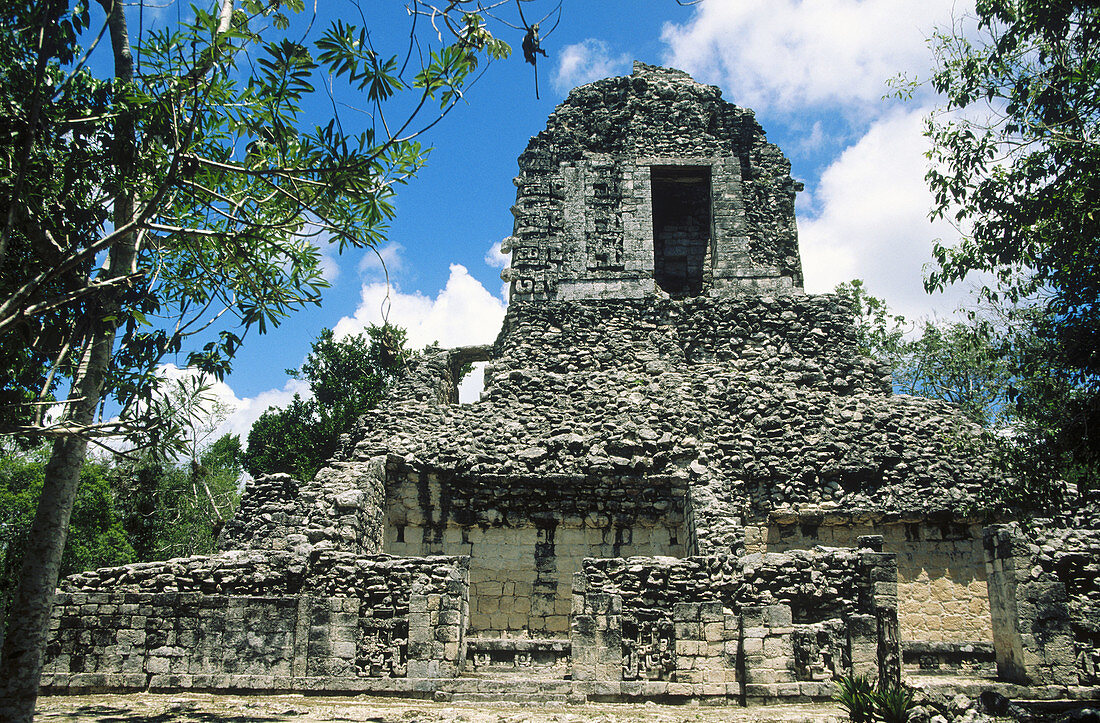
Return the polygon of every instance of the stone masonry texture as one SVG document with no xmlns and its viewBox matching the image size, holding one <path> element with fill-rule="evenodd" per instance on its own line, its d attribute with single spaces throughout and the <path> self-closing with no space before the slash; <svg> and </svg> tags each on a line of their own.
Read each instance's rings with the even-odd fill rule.
<svg viewBox="0 0 1100 723">
<path fill-rule="evenodd" d="M 410 361 L 397 388 L 344 436 L 336 455 L 311 481 L 276 475 L 250 481 L 215 555 L 97 570 L 63 580 L 55 607 L 43 685 L 49 690 L 166 689 L 353 691 L 444 695 L 528 691 L 610 699 L 711 698 L 735 701 L 827 698 L 835 676 L 855 673 L 896 682 L 906 655 L 929 667 L 990 661 L 993 646 L 1002 673 L 1019 681 L 1071 685 L 1097 682 L 1097 520 L 1052 523 L 1036 538 L 1012 526 L 988 526 L 975 505 L 980 489 L 997 481 L 982 431 L 947 403 L 893 394 L 888 369 L 859 353 L 850 310 L 839 297 L 803 293 L 790 165 L 747 111 L 681 72 L 637 63 L 631 76 L 598 81 L 572 91 L 520 156 L 509 269 L 510 306 L 493 345 L 429 352 Z M 460 371 L 473 361 L 487 361 L 485 390 L 475 404 L 458 404 Z"/>
</svg>

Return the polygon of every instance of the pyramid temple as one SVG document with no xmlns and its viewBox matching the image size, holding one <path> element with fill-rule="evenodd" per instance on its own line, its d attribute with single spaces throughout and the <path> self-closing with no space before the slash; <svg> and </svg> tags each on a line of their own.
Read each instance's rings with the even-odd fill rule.
<svg viewBox="0 0 1100 723">
<path fill-rule="evenodd" d="M 992 522 L 977 507 L 978 491 L 997 480 L 980 429 L 948 403 L 892 394 L 889 369 L 860 353 L 850 308 L 839 297 L 804 293 L 789 163 L 748 111 L 678 71 L 636 63 L 632 74 L 575 88 L 519 156 L 514 233 L 505 243 L 511 297 L 495 344 L 428 353 L 415 361 L 385 403 L 365 415 L 327 466 L 308 482 L 277 474 L 251 481 L 215 555 L 95 570 L 64 579 L 57 595 L 43 683 L 48 692 L 103 690 L 222 690 L 393 693 L 444 696 L 563 696 L 571 700 L 704 699 L 735 702 L 828 699 L 836 677 L 858 673 L 895 681 L 907 671 L 960 672 L 1014 684 L 1072 689 L 1100 685 L 1100 534 L 1086 527 L 1038 532 Z M 458 403 L 457 386 L 464 367 L 486 361 L 485 389 L 477 403 Z"/>
</svg>

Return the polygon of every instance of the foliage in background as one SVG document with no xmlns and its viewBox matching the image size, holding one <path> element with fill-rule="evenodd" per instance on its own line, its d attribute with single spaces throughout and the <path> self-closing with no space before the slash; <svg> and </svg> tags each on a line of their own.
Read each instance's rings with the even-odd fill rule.
<svg viewBox="0 0 1100 723">
<path fill-rule="evenodd" d="M 405 348 L 405 330 L 389 325 L 381 326 L 371 325 L 364 334 L 349 335 L 337 341 L 330 329 L 323 329 L 311 347 L 311 351 L 301 369 L 286 370 L 294 378 L 308 382 L 313 396 L 304 400 L 297 393 L 286 408 L 267 410 L 252 426 L 243 460 L 244 468 L 254 476 L 273 473 L 286 473 L 308 481 L 335 452 L 340 435 L 349 430 L 363 412 L 376 406 L 403 370 L 405 360 L 409 353 Z"/>
<path fill-rule="evenodd" d="M 89 461 L 81 471 L 81 481 L 71 520 L 70 530 L 61 565 L 63 575 L 94 568 L 130 563 L 136 559 L 124 525 L 124 520 L 111 486 L 111 470 L 108 464 Z M 9 603 L 17 581 L 26 540 L 42 486 L 48 449 L 43 447 L 25 451 L 17 450 L 8 445 L 0 457 L 0 631 L 6 621 Z"/>
<path fill-rule="evenodd" d="M 894 386 L 902 393 L 936 398 L 957 404 L 968 417 L 987 428 L 1001 427 L 1007 421 L 1007 386 L 1009 379 L 1007 365 L 998 348 L 1000 344 L 996 331 L 989 320 L 973 315 L 967 322 L 923 320 L 918 335 L 904 343 L 904 350 L 894 370 Z"/>
<path fill-rule="evenodd" d="M 151 459 L 119 464 L 111 471 L 124 526 L 138 561 L 160 560 L 213 552 L 218 535 L 239 502 L 240 479 L 242 471 L 240 436 L 225 434 L 196 457 L 178 465 Z"/>
<path fill-rule="evenodd" d="M 1095 2 L 1035 0 L 978 0 L 975 9 L 976 31 L 964 32 L 961 25 L 937 32 L 932 40 L 937 65 L 930 84 L 943 97 L 943 108 L 927 119 L 933 165 L 926 178 L 936 198 L 932 216 L 952 219 L 966 230 L 962 241 L 955 247 L 934 246 L 935 266 L 925 283 L 933 291 L 977 272 L 992 274 L 994 282 L 981 290 L 981 298 L 1008 322 L 1009 334 L 1002 340 L 1012 382 L 1009 394 L 1014 413 L 1015 443 L 1009 461 L 1023 488 L 1045 485 L 1051 474 L 1070 480 L 1084 495 L 1097 495 L 1100 464 L 1100 172 L 1100 9 Z"/>
<path fill-rule="evenodd" d="M 857 337 L 857 347 L 862 354 L 881 360 L 893 367 L 901 351 L 906 330 L 905 317 L 891 313 L 885 301 L 869 294 L 859 278 L 850 282 L 840 283 L 833 292 L 849 304 Z"/>
<path fill-rule="evenodd" d="M 1093 398 L 1083 392 L 1070 376 L 1049 363 L 1056 357 L 1046 345 L 1047 339 L 1033 333 L 1041 310 L 1033 306 L 1008 308 L 1003 304 L 991 304 L 966 312 L 961 321 L 924 320 L 910 325 L 902 317 L 893 315 L 884 301 L 870 295 L 859 280 L 837 286 L 837 294 L 850 301 L 861 350 L 891 368 L 894 392 L 944 400 L 958 405 L 961 412 L 986 429 L 986 440 L 1004 477 L 1000 484 L 984 488 L 977 505 L 984 511 L 1012 514 L 1046 512 L 1058 508 L 1064 501 L 1065 484 L 1082 485 L 1083 472 L 1044 431 L 1065 424 L 1075 398 L 1085 401 Z"/>
<path fill-rule="evenodd" d="M 1066 369 L 1065 360 L 1048 334 L 1038 331 L 1045 326 L 1046 310 L 1034 303 L 1013 307 L 993 306 L 990 314 L 999 324 L 998 349 L 1008 370 L 1008 380 L 1004 390 L 1011 422 L 999 448 L 1002 455 L 1001 466 L 1009 473 L 1006 481 L 995 491 L 987 490 L 983 503 L 990 509 L 1009 513 L 1055 511 L 1097 495 L 1096 433 L 1089 427 L 1099 418 L 1096 407 L 1100 396 L 1071 369 Z"/>
<path fill-rule="evenodd" d="M 130 563 L 153 561 L 213 552 L 222 521 L 232 514 L 239 499 L 240 477 L 243 471 L 239 436 L 227 434 L 201 450 L 198 458 L 179 464 L 149 459 L 137 462 L 123 458 L 88 460 L 81 469 L 80 483 L 61 565 L 61 576 L 87 570 Z M 45 446 L 25 451 L 9 443 L 0 454 L 0 631 L 21 569 L 22 554 L 43 483 L 49 451 Z"/>
<path fill-rule="evenodd" d="M 860 279 L 837 285 L 835 292 L 850 303 L 855 323 L 858 345 L 862 352 L 883 362 L 891 369 L 894 392 L 940 399 L 958 404 L 966 416 L 988 428 L 1003 426 L 1007 420 L 1009 374 L 999 330 L 991 319 L 972 313 L 966 321 L 924 321 L 914 324 L 891 312 L 885 301 L 868 293 Z"/>
</svg>

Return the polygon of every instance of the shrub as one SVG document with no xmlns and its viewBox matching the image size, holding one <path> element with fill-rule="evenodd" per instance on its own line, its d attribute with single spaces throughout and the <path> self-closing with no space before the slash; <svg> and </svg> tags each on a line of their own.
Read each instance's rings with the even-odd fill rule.
<svg viewBox="0 0 1100 723">
<path fill-rule="evenodd" d="M 875 688 L 867 676 L 861 675 L 859 676 L 842 676 L 836 680 L 837 689 L 834 698 L 847 712 L 852 723 L 872 723 L 875 713 Z"/>
<path fill-rule="evenodd" d="M 914 707 L 914 699 L 915 693 L 913 689 L 903 684 L 894 684 L 890 683 L 880 687 L 874 694 L 875 711 L 884 723 L 907 723 L 910 710 Z"/>
</svg>

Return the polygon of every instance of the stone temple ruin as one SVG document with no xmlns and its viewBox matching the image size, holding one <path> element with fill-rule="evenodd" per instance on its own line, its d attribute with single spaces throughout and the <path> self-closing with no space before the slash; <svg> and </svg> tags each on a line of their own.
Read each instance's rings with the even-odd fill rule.
<svg viewBox="0 0 1100 723">
<path fill-rule="evenodd" d="M 575 88 L 520 157 L 510 269 L 511 304 L 494 345 L 438 352 L 418 359 L 387 402 L 364 417 L 335 458 L 308 483 L 277 475 L 252 481 L 216 555 L 96 570 L 67 578 L 57 596 L 43 684 L 47 691 L 175 689 L 364 692 L 481 696 L 557 695 L 596 699 L 818 699 L 829 697 L 835 676 L 860 672 L 895 681 L 905 668 L 967 671 L 1030 685 L 1096 686 L 1100 646 L 1099 536 L 1083 522 L 1054 542 L 1029 538 L 1013 524 L 984 527 L 972 504 L 993 475 L 977 429 L 947 403 L 892 394 L 888 370 L 859 353 L 848 308 L 835 296 L 804 294 L 789 163 L 753 117 L 681 72 L 636 63 L 633 74 Z M 455 382 L 466 363 L 488 361 L 482 400 L 459 405 Z"/>
</svg>

